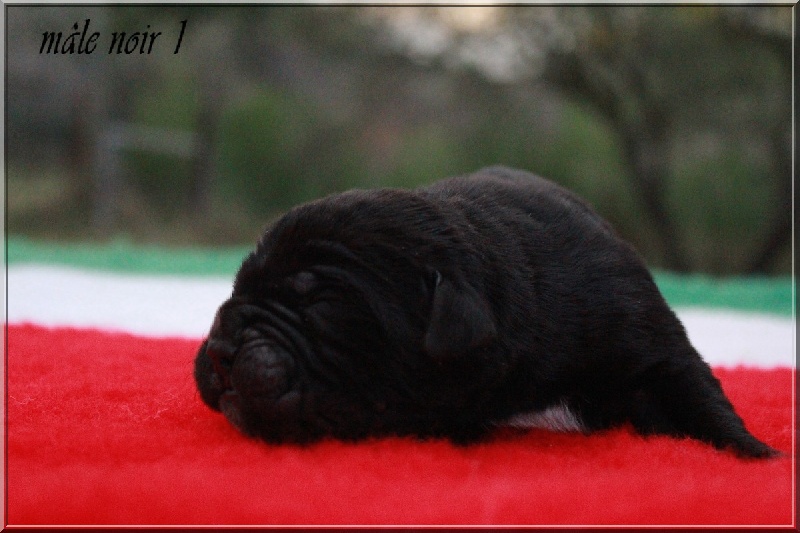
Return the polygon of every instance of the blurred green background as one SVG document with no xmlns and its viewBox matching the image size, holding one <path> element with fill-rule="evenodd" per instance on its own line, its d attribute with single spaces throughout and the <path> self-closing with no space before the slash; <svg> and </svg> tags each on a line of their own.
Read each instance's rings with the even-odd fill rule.
<svg viewBox="0 0 800 533">
<path fill-rule="evenodd" d="M 792 267 L 792 6 L 488 6 L 484 7 L 274 6 L 7 6 L 7 233 L 12 238 L 85 243 L 127 242 L 173 246 L 250 246 L 269 222 L 294 204 L 351 187 L 413 187 L 496 163 L 523 168 L 557 181 L 587 198 L 657 269 L 718 275 L 789 275 Z M 88 18 L 101 36 L 93 54 L 40 54 L 44 31 L 69 33 Z M 114 31 L 162 31 L 151 54 L 108 54 L 108 36 Z M 183 19 L 188 21 L 179 53 L 173 53 Z"/>
</svg>

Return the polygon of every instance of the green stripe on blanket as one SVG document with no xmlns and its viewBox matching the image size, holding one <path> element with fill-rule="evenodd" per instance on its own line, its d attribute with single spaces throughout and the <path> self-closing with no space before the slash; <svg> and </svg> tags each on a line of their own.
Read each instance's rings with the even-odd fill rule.
<svg viewBox="0 0 800 533">
<path fill-rule="evenodd" d="M 8 265 L 31 263 L 66 265 L 82 268 L 134 273 L 177 275 L 233 277 L 249 249 L 244 247 L 226 248 L 170 248 L 136 245 L 124 240 L 117 240 L 107 244 L 69 244 L 36 242 L 21 238 L 9 238 L 8 243 Z M 790 277 L 770 278 L 715 278 L 699 275 L 679 275 L 656 271 L 655 279 L 665 297 L 671 305 L 678 307 L 723 307 L 737 310 L 768 313 L 786 316 L 792 316 L 792 281 Z"/>
<path fill-rule="evenodd" d="M 73 244 L 37 242 L 20 238 L 8 238 L 8 265 L 24 263 L 51 264 L 130 273 L 203 276 L 217 276 L 232 277 L 250 250 L 244 247 L 230 248 L 171 248 L 139 245 L 123 240 L 116 240 L 106 244 Z"/>
<path fill-rule="evenodd" d="M 793 287 L 791 277 L 778 277 L 714 278 L 698 274 L 690 275 L 680 275 L 663 272 L 655 272 L 655 279 L 664 296 L 671 305 L 677 307 L 722 307 L 745 311 L 767 313 L 785 316 L 792 316 Z"/>
</svg>

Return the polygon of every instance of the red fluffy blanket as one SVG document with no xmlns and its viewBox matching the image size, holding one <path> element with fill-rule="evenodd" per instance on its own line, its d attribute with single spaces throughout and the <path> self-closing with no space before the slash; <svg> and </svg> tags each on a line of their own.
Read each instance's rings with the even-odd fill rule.
<svg viewBox="0 0 800 533">
<path fill-rule="evenodd" d="M 793 403 L 794 369 L 714 369 L 731 400 L 753 433 L 788 456 L 770 461 L 742 460 L 698 442 L 660 437 L 642 438 L 626 428 L 589 435 L 501 431 L 488 442 L 464 448 L 446 442 L 390 438 L 355 444 L 328 441 L 309 446 L 270 445 L 243 437 L 222 416 L 203 405 L 193 385 L 192 364 L 199 340 L 146 338 L 87 329 L 51 329 L 29 325 L 11 325 L 7 332 L 7 523 L 11 525 L 91 524 L 428 525 L 720 525 L 792 525 L 794 521 Z"/>
</svg>

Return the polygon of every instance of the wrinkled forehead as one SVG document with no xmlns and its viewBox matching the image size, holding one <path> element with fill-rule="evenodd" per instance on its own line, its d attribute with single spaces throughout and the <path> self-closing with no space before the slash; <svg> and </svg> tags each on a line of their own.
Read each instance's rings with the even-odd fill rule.
<svg viewBox="0 0 800 533">
<path fill-rule="evenodd" d="M 424 274 L 434 256 L 422 243 L 410 243 L 401 236 L 402 228 L 395 228 L 391 232 L 378 228 L 366 228 L 357 235 L 340 235 L 331 233 L 326 235 L 295 234 L 293 240 L 284 236 L 274 236 L 272 231 L 244 261 L 234 281 L 234 295 L 262 293 L 287 287 L 296 293 L 307 293 L 315 288 L 315 282 L 320 280 L 337 281 L 344 285 L 357 285 L 361 281 L 382 285 L 393 278 Z"/>
<path fill-rule="evenodd" d="M 410 191 L 388 190 L 350 192 L 332 196 L 293 208 L 266 230 L 256 247 L 244 260 L 234 282 L 234 295 L 266 294 L 288 288 L 294 293 L 311 292 L 320 279 L 337 280 L 344 285 L 370 285 L 388 290 L 414 282 L 421 276 L 426 277 L 433 271 L 450 272 L 467 266 L 471 262 L 469 249 L 463 245 L 463 237 L 456 226 L 448 223 L 442 207 Z"/>
<path fill-rule="evenodd" d="M 313 290 L 321 277 L 337 278 L 336 273 L 340 273 L 339 278 L 347 279 L 342 273 L 368 270 L 369 263 L 340 242 L 329 240 L 307 239 L 302 242 L 295 242 L 290 246 L 260 246 L 243 261 L 234 281 L 233 296 L 239 296 L 278 293 L 289 291 L 294 294 L 305 295 Z"/>
<path fill-rule="evenodd" d="M 317 241 L 337 241 L 352 250 L 375 245 L 394 243 L 408 248 L 450 242 L 457 231 L 449 222 L 452 214 L 448 207 L 414 191 L 401 189 L 376 189 L 372 190 L 353 190 L 319 199 L 293 208 L 272 225 L 265 233 L 259 245 L 265 250 L 284 253 L 296 251 L 296 246 Z"/>
<path fill-rule="evenodd" d="M 247 300 L 239 296 L 233 295 L 227 299 L 216 310 L 209 332 L 209 336 L 223 336 L 228 337 L 233 335 L 241 327 L 238 310 L 248 304 Z"/>
</svg>

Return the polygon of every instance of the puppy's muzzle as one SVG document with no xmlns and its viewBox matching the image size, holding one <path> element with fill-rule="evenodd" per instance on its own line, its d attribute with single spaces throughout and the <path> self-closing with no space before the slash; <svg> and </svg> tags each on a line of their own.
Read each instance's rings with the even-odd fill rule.
<svg viewBox="0 0 800 533">
<path fill-rule="evenodd" d="M 221 388 L 223 391 L 231 389 L 230 376 L 235 360 L 236 348 L 232 343 L 219 339 L 209 338 L 205 347 L 205 353 L 212 363 L 213 369 L 213 378 L 216 382 L 217 388 Z"/>
<path fill-rule="evenodd" d="M 246 328 L 241 334 L 239 346 L 224 338 L 210 337 L 201 348 L 196 371 L 202 398 L 212 408 L 221 411 L 232 424 L 243 432 L 248 433 L 248 417 L 257 412 L 264 422 L 284 418 L 297 407 L 298 399 L 293 387 L 295 380 L 295 363 L 289 352 L 269 338 L 265 338 L 262 332 L 255 328 Z"/>
</svg>

